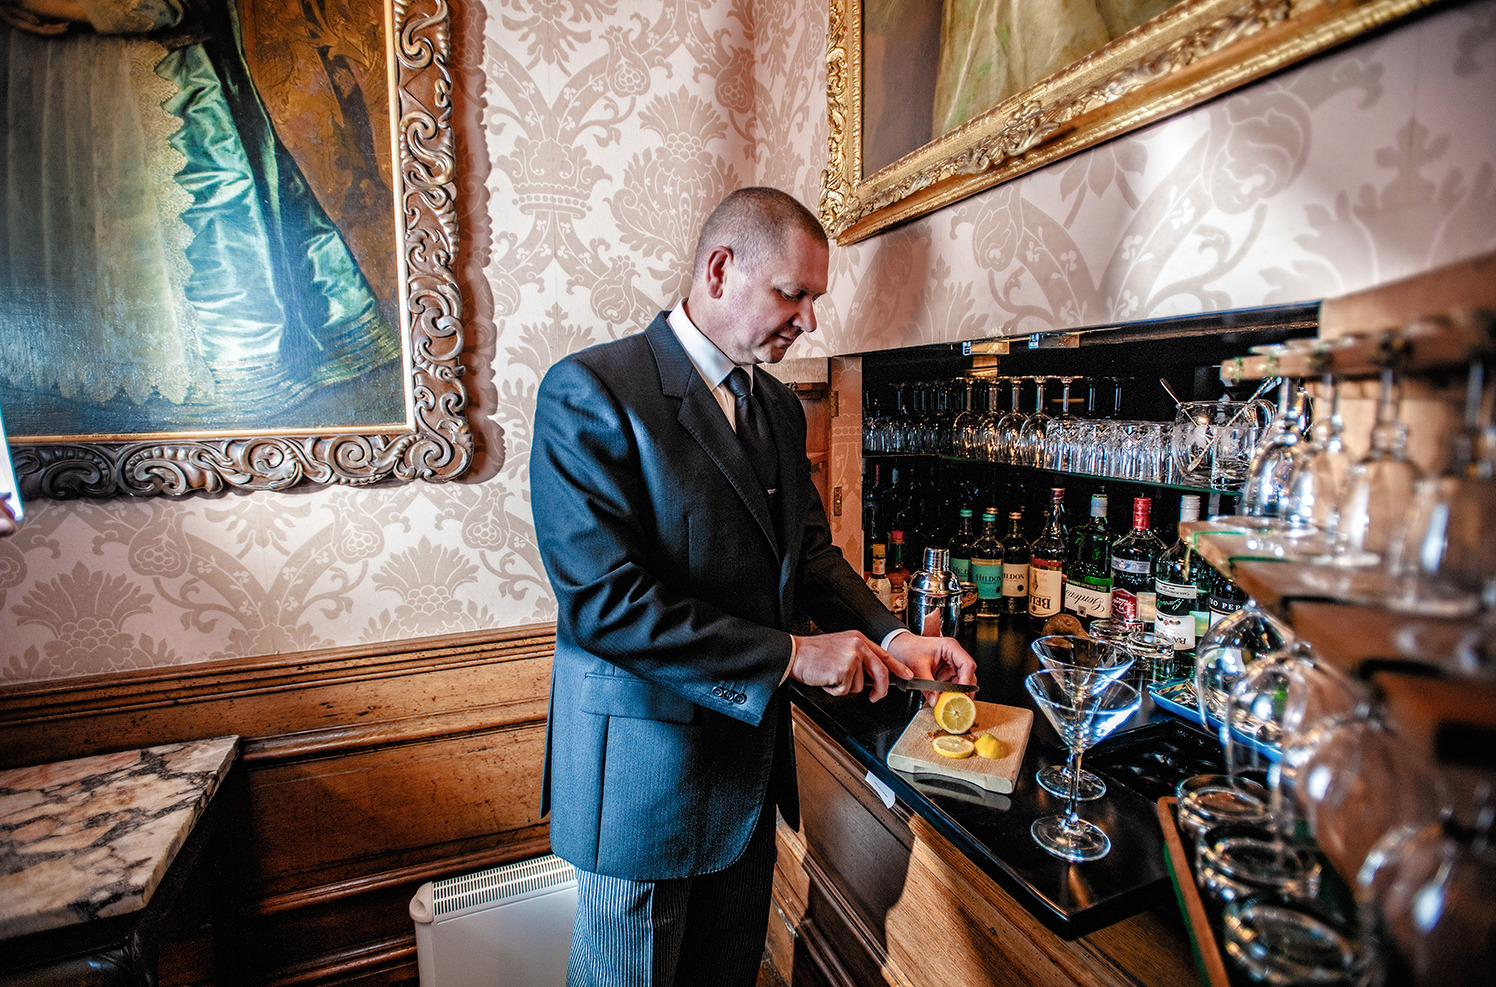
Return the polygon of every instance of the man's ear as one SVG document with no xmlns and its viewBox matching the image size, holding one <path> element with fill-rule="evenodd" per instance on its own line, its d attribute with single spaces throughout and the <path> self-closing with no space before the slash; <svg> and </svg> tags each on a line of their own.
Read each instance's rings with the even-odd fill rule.
<svg viewBox="0 0 1496 987">
<path fill-rule="evenodd" d="M 724 246 L 717 246 L 708 254 L 705 271 L 706 284 L 710 297 L 720 299 L 724 293 L 724 286 L 728 271 L 734 260 L 731 248 Z"/>
</svg>

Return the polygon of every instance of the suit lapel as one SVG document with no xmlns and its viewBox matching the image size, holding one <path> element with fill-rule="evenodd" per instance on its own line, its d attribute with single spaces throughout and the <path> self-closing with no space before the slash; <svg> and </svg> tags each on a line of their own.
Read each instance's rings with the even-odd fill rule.
<svg viewBox="0 0 1496 987">
<path fill-rule="evenodd" d="M 675 336 L 662 312 L 645 332 L 660 371 L 662 393 L 681 401 L 678 421 L 722 472 L 747 507 L 777 553 L 783 541 L 758 477 L 715 398 Z M 785 428 L 776 415 L 770 415 L 770 425 L 783 462 L 782 437 Z"/>
</svg>

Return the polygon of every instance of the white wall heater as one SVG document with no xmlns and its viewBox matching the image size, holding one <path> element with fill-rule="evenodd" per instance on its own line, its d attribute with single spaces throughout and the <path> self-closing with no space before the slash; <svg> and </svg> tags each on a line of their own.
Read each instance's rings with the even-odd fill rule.
<svg viewBox="0 0 1496 987">
<path fill-rule="evenodd" d="M 558 857 L 550 855 L 420 885 L 408 908 L 415 925 L 420 987 L 564 987 L 577 895 L 574 868 Z"/>
</svg>

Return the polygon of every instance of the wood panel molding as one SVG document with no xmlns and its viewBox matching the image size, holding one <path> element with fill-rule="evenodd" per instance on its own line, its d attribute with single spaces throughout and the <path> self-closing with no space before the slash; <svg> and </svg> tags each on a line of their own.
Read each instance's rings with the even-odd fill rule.
<svg viewBox="0 0 1496 987">
<path fill-rule="evenodd" d="M 280 984 L 396 984 L 415 976 L 414 933 L 405 907 L 419 883 L 548 853 L 548 826 L 539 816 L 544 731 L 555 628 L 549 624 L 0 687 L 0 767 L 36 764 L 199 737 L 239 734 L 241 806 L 226 828 L 236 864 L 239 928 L 232 931 L 243 969 L 207 971 L 179 963 L 171 967 L 181 982 Z M 188 942 L 182 953 L 211 953 Z"/>
</svg>

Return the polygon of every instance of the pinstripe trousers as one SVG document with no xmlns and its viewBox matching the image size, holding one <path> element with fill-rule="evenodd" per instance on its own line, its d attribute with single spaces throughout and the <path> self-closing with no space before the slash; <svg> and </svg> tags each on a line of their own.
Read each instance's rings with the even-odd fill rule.
<svg viewBox="0 0 1496 987">
<path fill-rule="evenodd" d="M 775 806 L 770 800 L 742 856 L 721 872 L 663 881 L 635 881 L 578 870 L 578 905 L 569 960 L 567 987 L 754 987 L 764 951 L 775 859 Z"/>
</svg>

